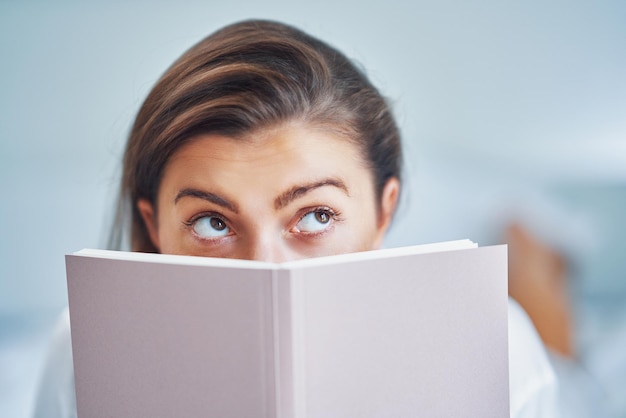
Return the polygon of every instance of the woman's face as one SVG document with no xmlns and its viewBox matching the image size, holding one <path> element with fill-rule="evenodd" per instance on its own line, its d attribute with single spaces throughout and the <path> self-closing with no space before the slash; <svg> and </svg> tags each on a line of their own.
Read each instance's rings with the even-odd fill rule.
<svg viewBox="0 0 626 418">
<path fill-rule="evenodd" d="M 139 200 L 138 205 L 155 246 L 163 253 L 260 260 L 276 262 L 374 249 L 379 246 L 393 214 L 399 189 L 398 180 L 391 179 L 384 189 L 381 204 L 377 204 L 372 174 L 365 165 L 355 145 L 344 138 L 323 130 L 315 130 L 298 125 L 283 125 L 277 128 L 254 133 L 241 140 L 219 135 L 198 136 L 178 150 L 167 162 L 158 192 L 157 209 L 145 200 Z"/>
</svg>

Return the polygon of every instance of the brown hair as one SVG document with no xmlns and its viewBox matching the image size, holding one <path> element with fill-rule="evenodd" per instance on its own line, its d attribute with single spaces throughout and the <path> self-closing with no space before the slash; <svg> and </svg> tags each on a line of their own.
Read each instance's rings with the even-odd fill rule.
<svg viewBox="0 0 626 418">
<path fill-rule="evenodd" d="M 188 140 L 200 134 L 215 133 L 233 137 L 294 119 L 336 131 L 358 144 L 373 173 L 378 200 L 387 181 L 393 177 L 400 178 L 401 154 L 399 132 L 386 102 L 363 74 L 339 51 L 293 27 L 271 21 L 244 21 L 226 27 L 205 38 L 187 51 L 166 71 L 150 92 L 140 109 L 127 142 L 124 158 L 116 224 L 109 244 L 119 249 L 126 226 L 122 222 L 130 211 L 130 242 L 132 251 L 156 252 L 136 205 L 138 199 L 145 198 L 155 204 L 162 173 L 168 160 L 176 150 Z"/>
</svg>

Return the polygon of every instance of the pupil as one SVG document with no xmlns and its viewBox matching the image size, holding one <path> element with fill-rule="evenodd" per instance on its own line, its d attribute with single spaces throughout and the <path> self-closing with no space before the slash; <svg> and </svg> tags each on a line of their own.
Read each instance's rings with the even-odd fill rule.
<svg viewBox="0 0 626 418">
<path fill-rule="evenodd" d="M 214 228 L 216 230 L 221 231 L 225 229 L 226 227 L 225 223 L 221 220 L 219 218 L 213 217 L 210 219 L 210 223 L 213 229 Z"/>
<path fill-rule="evenodd" d="M 317 221 L 324 224 L 328 222 L 330 218 L 328 214 L 324 212 L 316 212 L 315 215 Z"/>
</svg>

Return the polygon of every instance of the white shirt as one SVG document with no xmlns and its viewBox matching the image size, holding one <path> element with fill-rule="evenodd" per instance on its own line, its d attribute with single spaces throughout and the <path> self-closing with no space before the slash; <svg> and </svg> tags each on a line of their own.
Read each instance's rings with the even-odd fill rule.
<svg viewBox="0 0 626 418">
<path fill-rule="evenodd" d="M 511 418 L 559 418 L 557 381 L 543 345 L 535 329 L 523 309 L 514 301 L 509 298 L 509 365 L 510 413 Z M 76 409 L 69 318 L 69 313 L 66 309 L 59 320 L 54 333 L 41 382 L 35 408 L 35 418 L 76 418 Z"/>
<path fill-rule="evenodd" d="M 526 313 L 514 300 L 509 298 L 509 377 L 510 399 L 510 418 L 553 417 L 560 417 L 558 384 L 555 373 L 552 367 L 543 343 Z"/>
</svg>

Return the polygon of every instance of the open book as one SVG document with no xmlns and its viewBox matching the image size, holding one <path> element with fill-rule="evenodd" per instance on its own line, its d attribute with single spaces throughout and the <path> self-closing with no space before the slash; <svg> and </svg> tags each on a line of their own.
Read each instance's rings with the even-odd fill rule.
<svg viewBox="0 0 626 418">
<path fill-rule="evenodd" d="M 478 247 L 469 240 L 309 259 L 279 264 L 252 261 L 93 250 L 83 250 L 66 257 L 78 417 L 279 417 L 283 418 L 382 417 L 507 417 L 509 413 L 507 330 L 507 267 L 506 246 Z"/>
</svg>

